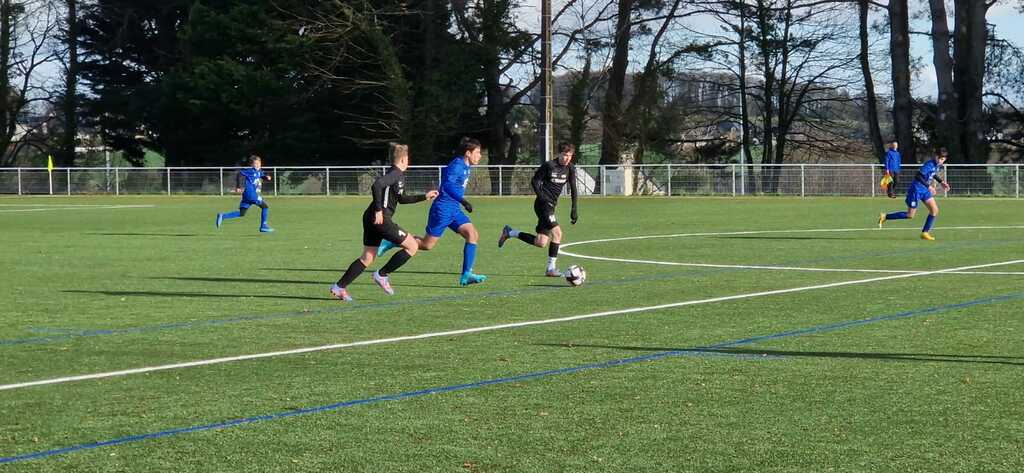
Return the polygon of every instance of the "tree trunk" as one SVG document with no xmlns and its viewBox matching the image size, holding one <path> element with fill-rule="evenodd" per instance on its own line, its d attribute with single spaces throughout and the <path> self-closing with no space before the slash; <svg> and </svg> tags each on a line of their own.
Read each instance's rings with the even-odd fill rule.
<svg viewBox="0 0 1024 473">
<path fill-rule="evenodd" d="M 61 166 L 73 166 L 74 162 L 77 132 L 77 116 L 78 104 L 77 87 L 79 71 L 78 46 L 78 39 L 77 0 L 66 0 L 67 11 L 66 40 L 68 51 L 68 60 L 66 72 L 63 102 L 64 126 L 58 160 Z"/>
<path fill-rule="evenodd" d="M 738 48 L 739 58 L 739 79 L 740 99 L 742 152 L 745 157 L 745 164 L 749 163 L 751 159 L 751 137 L 749 127 L 750 123 L 747 96 L 747 88 L 746 37 L 746 11 L 745 4 L 740 4 L 740 28 Z M 745 180 L 747 173 L 745 168 L 741 172 L 741 178 L 744 182 L 741 188 L 745 190 L 746 186 Z"/>
<path fill-rule="evenodd" d="M 916 147 L 913 137 L 913 103 L 910 88 L 911 84 L 908 0 L 892 0 L 889 5 L 890 23 L 890 48 L 894 102 L 892 113 L 896 139 L 902 146 L 904 161 L 910 163 L 917 162 Z"/>
<path fill-rule="evenodd" d="M 14 99 L 11 88 L 11 66 L 14 18 L 14 10 L 10 0 L 0 0 L 0 163 L 7 163 L 13 132 L 7 132 L 13 129 L 12 125 L 16 119 Z"/>
<path fill-rule="evenodd" d="M 568 110 L 570 121 L 570 141 L 574 146 L 578 154 L 583 144 L 588 111 L 588 106 L 587 99 L 591 85 L 591 70 L 592 60 L 591 53 L 588 49 L 582 70 L 573 82 L 568 99 Z"/>
<path fill-rule="evenodd" d="M 631 36 L 631 16 L 633 0 L 619 0 L 613 58 L 603 107 L 602 120 L 603 124 L 602 145 L 600 164 L 607 165 L 618 164 L 621 158 L 623 134 L 622 105 L 626 72 L 628 64 L 629 45 Z"/>
<path fill-rule="evenodd" d="M 958 107 L 959 99 L 953 84 L 953 61 L 950 55 L 950 34 L 944 0 L 929 0 L 932 26 L 933 64 L 936 72 L 938 96 L 937 102 L 935 135 L 939 138 L 936 145 L 946 147 L 954 160 L 962 160 L 962 149 L 958 123 L 959 115 Z"/>
<path fill-rule="evenodd" d="M 985 136 L 985 122 L 983 108 L 983 99 L 988 31 L 985 17 L 988 7 L 985 2 L 973 0 L 956 0 L 954 4 L 956 23 L 955 28 L 954 57 L 955 61 L 954 86 L 959 96 L 961 124 L 962 163 L 985 163 L 988 159 L 988 145 Z M 951 160 L 957 161 L 957 156 L 951 155 Z"/>
<path fill-rule="evenodd" d="M 869 35 L 868 27 L 869 0 L 859 0 L 859 21 L 860 53 L 859 58 L 864 81 L 867 106 L 867 123 L 872 144 L 872 149 L 875 155 L 879 160 L 883 160 L 885 152 L 883 141 L 880 130 L 877 108 L 877 102 L 872 74 L 870 68 L 868 39 Z"/>
</svg>

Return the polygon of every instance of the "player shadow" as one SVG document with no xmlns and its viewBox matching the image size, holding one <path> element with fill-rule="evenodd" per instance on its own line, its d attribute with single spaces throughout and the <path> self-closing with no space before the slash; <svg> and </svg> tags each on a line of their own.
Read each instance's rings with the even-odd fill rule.
<svg viewBox="0 0 1024 473">
<path fill-rule="evenodd" d="M 568 348 L 580 347 L 585 348 L 599 348 L 632 351 L 661 352 L 677 351 L 687 353 L 706 353 L 732 355 L 787 357 L 830 358 L 835 359 L 856 359 L 896 361 L 956 363 L 992 364 L 1024 367 L 1024 361 L 1013 360 L 1024 360 L 1024 357 L 983 355 L 955 355 L 920 353 L 888 353 L 800 351 L 729 348 L 677 348 L 574 344 L 559 343 L 555 344 L 538 344 L 538 345 Z"/>
<path fill-rule="evenodd" d="M 147 236 L 170 237 L 195 237 L 199 234 L 173 233 L 145 233 L 125 232 L 121 233 L 109 232 L 90 232 L 85 235 L 119 236 Z"/>
<path fill-rule="evenodd" d="M 90 294 L 106 295 L 116 297 L 184 297 L 213 298 L 225 298 L 229 299 L 246 298 L 273 299 L 298 300 L 308 300 L 313 301 L 332 300 L 328 297 L 313 297 L 259 294 L 218 294 L 187 292 L 167 292 L 145 291 L 114 291 L 92 290 L 63 290 L 64 293 Z"/>
<path fill-rule="evenodd" d="M 169 280 L 199 282 L 224 283 L 238 282 L 236 283 L 248 283 L 285 284 L 300 284 L 323 285 L 330 285 L 330 281 L 322 280 L 315 281 L 299 280 L 264 279 L 248 278 L 211 277 L 150 277 L 147 279 L 160 280 Z"/>
<path fill-rule="evenodd" d="M 306 272 L 322 272 L 343 273 L 346 267 L 337 267 L 339 268 L 328 269 L 318 268 L 320 269 L 308 268 L 258 268 L 258 270 L 265 271 L 283 271 Z M 448 272 L 442 271 L 431 271 L 409 270 L 402 269 L 394 274 L 412 274 L 457 276 L 461 275 L 461 272 L 453 271 Z M 495 273 L 485 272 L 484 275 L 491 277 L 501 276 L 502 277 L 521 277 L 525 275 L 514 275 Z M 427 288 L 432 286 L 423 286 Z M 441 287 L 449 287 L 447 286 L 438 286 Z"/>
</svg>

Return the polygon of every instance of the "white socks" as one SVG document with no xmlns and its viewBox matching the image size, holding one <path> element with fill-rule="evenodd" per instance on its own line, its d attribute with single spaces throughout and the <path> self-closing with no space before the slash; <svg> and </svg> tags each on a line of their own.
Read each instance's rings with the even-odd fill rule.
<svg viewBox="0 0 1024 473">
<path fill-rule="evenodd" d="M 509 237 L 513 238 L 517 238 L 519 236 L 520 232 L 519 230 L 514 229 L 510 229 L 508 233 Z"/>
<path fill-rule="evenodd" d="M 556 267 L 556 265 L 557 257 L 549 257 L 548 260 L 548 268 L 547 268 L 549 271 L 558 269 Z"/>
</svg>

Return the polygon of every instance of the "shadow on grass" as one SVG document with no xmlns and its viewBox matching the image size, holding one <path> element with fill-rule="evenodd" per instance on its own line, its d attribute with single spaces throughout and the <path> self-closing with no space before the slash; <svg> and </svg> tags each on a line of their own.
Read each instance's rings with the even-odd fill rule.
<svg viewBox="0 0 1024 473">
<path fill-rule="evenodd" d="M 114 236 L 144 236 L 167 237 L 195 237 L 199 234 L 173 233 L 130 233 L 126 232 L 124 233 L 102 232 L 93 232 L 91 233 L 85 233 L 85 235 Z"/>
<path fill-rule="evenodd" d="M 330 300 L 328 296 L 322 297 L 310 297 L 264 294 L 219 294 L 188 292 L 169 292 L 147 291 L 129 291 L 77 290 L 64 290 L 63 293 L 90 294 L 105 295 L 115 297 L 181 297 L 204 298 L 224 298 L 229 299 L 246 298 L 269 299 L 300 300 L 310 300 L 314 301 L 325 300 Z"/>
<path fill-rule="evenodd" d="M 324 272 L 343 273 L 348 264 L 347 262 L 344 266 L 339 266 L 338 268 L 330 269 L 318 268 L 320 269 L 308 268 L 257 268 L 262 271 L 283 271 L 306 272 Z M 445 275 L 458 277 L 462 272 L 453 271 L 449 272 L 443 271 L 429 271 L 409 270 L 401 269 L 394 274 L 410 274 L 433 275 Z M 494 276 L 509 277 L 524 277 L 528 275 L 519 274 L 513 275 L 484 272 L 483 275 L 490 277 Z"/>
<path fill-rule="evenodd" d="M 564 343 L 557 344 L 538 344 L 538 346 L 548 346 L 568 348 L 597 348 L 629 351 L 664 352 L 668 351 L 698 353 L 711 353 L 737 355 L 788 357 L 830 358 L 835 359 L 857 359 L 895 361 L 992 364 L 1024 367 L 1024 362 L 1022 357 L 983 355 L 955 355 L 920 353 L 889 353 L 800 351 L 727 348 L 681 348 L 596 345 Z"/>
</svg>

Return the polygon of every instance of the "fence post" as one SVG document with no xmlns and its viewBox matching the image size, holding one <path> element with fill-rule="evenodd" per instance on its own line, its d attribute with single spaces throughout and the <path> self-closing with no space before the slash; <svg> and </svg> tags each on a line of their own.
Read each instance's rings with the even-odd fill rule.
<svg viewBox="0 0 1024 473">
<path fill-rule="evenodd" d="M 274 193 L 274 197 L 278 196 L 278 182 L 277 167 L 273 168 L 273 173 Z"/>
<path fill-rule="evenodd" d="M 607 196 L 606 169 L 607 165 L 603 165 L 599 167 L 600 172 L 599 173 L 601 177 L 601 182 L 602 196 Z"/>
<path fill-rule="evenodd" d="M 1020 199 L 1020 182 L 1021 166 L 1019 163 L 1016 167 L 1016 183 L 1015 187 L 1016 191 L 1016 197 Z M 20 188 L 20 179 L 19 181 L 19 190 Z"/>
<path fill-rule="evenodd" d="M 18 168 L 17 171 L 18 194 L 18 195 L 22 195 L 22 172 L 21 168 Z M 1019 172 L 1019 167 L 1018 170 Z"/>
<path fill-rule="evenodd" d="M 503 166 L 499 165 L 498 167 L 499 181 L 498 189 L 499 191 L 499 196 L 503 196 Z"/>
<path fill-rule="evenodd" d="M 119 197 L 119 168 L 114 168 L 114 175 L 115 195 Z"/>
<path fill-rule="evenodd" d="M 670 162 L 668 165 L 667 175 L 668 185 L 668 195 L 670 198 L 673 194 L 672 193 L 672 166 Z"/>
<path fill-rule="evenodd" d="M 871 169 L 870 187 L 871 191 L 871 197 L 875 197 L 876 195 L 875 184 L 876 181 L 875 176 L 875 165 L 871 165 L 870 169 Z"/>
<path fill-rule="evenodd" d="M 53 182 L 52 171 L 49 171 L 48 173 L 49 191 L 49 195 L 53 195 Z"/>
<path fill-rule="evenodd" d="M 221 168 L 220 166 L 219 171 L 220 192 L 220 196 L 224 196 L 224 183 L 223 174 L 224 170 L 222 166 Z"/>
<path fill-rule="evenodd" d="M 330 169 L 329 167 L 325 167 L 325 194 L 326 196 L 330 196 Z"/>
<path fill-rule="evenodd" d="M 66 177 L 67 181 L 66 184 L 67 190 L 67 195 L 70 196 L 71 194 L 71 169 L 67 167 L 66 173 Z"/>
<path fill-rule="evenodd" d="M 170 196 L 171 194 L 171 168 L 167 166 L 167 195 Z"/>
<path fill-rule="evenodd" d="M 737 166 L 738 165 L 735 164 L 731 165 L 732 175 L 732 195 L 734 198 L 737 194 L 737 182 L 736 178 L 737 172 Z"/>
<path fill-rule="evenodd" d="M 442 184 L 442 167 L 440 166 L 437 167 L 438 175 L 438 188 L 439 186 L 439 189 Z"/>
<path fill-rule="evenodd" d="M 805 197 L 806 193 L 806 185 L 805 170 L 806 164 L 801 164 L 800 166 L 801 178 L 801 197 Z M 781 174 L 781 170 L 780 168 L 780 172 Z"/>
</svg>

